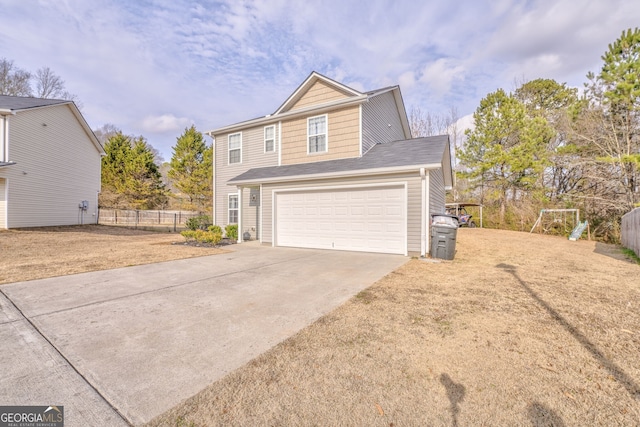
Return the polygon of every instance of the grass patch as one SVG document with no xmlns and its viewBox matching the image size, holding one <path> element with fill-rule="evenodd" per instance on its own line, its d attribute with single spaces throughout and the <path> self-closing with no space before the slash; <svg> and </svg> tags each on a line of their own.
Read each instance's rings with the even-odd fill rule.
<svg viewBox="0 0 640 427">
<path fill-rule="evenodd" d="M 634 261 L 638 264 L 640 264 L 640 258 L 632 249 L 626 248 L 622 248 L 622 253 L 628 258 Z"/>
</svg>

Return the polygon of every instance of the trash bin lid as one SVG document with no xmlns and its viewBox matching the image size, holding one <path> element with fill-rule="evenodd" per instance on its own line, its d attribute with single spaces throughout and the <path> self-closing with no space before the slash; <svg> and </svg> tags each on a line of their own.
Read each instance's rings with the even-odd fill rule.
<svg viewBox="0 0 640 427">
<path fill-rule="evenodd" d="M 447 214 L 432 214 L 432 225 L 438 225 L 447 226 L 453 228 L 458 228 L 458 219 L 456 216 Z"/>
</svg>

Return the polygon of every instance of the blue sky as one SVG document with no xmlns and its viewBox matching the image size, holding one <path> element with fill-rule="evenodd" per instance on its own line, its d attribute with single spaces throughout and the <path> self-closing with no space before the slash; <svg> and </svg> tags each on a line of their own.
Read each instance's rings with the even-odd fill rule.
<svg viewBox="0 0 640 427">
<path fill-rule="evenodd" d="M 46 65 L 65 80 L 67 90 L 79 97 L 87 121 L 94 130 L 109 122 L 129 134 L 142 135 L 169 160 L 177 137 L 191 124 L 203 131 L 272 113 L 313 70 L 362 91 L 400 84 L 407 110 L 414 106 L 444 116 L 452 106 L 456 108 L 460 117 L 472 114 L 484 96 L 500 87 L 511 91 L 521 82 L 537 78 L 550 78 L 581 88 L 587 71 L 598 71 L 602 63 L 600 57 L 624 29 L 640 26 L 640 2 L 627 0 L 495 0 L 421 1 L 341 0 L 185 1 L 175 0 L 0 0 L 0 56 L 14 61 L 14 65 L 32 72 Z"/>
</svg>

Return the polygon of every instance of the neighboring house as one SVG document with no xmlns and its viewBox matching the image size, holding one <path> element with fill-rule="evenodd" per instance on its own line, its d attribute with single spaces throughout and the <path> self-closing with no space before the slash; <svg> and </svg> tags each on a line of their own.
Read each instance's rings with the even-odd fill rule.
<svg viewBox="0 0 640 427">
<path fill-rule="evenodd" d="M 101 176 L 101 157 L 104 153 L 103 148 L 73 102 L 69 101 L 0 95 L 0 229 L 97 223 L 97 197 L 100 190 Z"/>
<path fill-rule="evenodd" d="M 214 182 L 214 223 L 223 226 L 238 223 L 240 240 L 247 237 L 275 246 L 282 246 L 423 255 L 429 252 L 430 213 L 444 213 L 446 188 L 453 185 L 448 136 L 411 139 L 409 124 L 399 87 L 395 86 L 362 93 L 314 72 L 273 114 L 210 131 L 215 143 Z"/>
</svg>

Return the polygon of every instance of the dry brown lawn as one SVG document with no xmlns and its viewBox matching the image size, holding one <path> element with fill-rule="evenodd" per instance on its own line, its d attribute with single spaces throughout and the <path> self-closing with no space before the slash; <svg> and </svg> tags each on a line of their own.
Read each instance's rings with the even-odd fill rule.
<svg viewBox="0 0 640 427">
<path fill-rule="evenodd" d="M 414 259 L 299 333 L 149 423 L 153 426 L 267 425 L 271 426 L 312 425 L 421 426 L 640 426 L 640 266 L 624 258 L 616 247 L 586 241 L 570 242 L 562 238 L 494 230 L 460 229 L 455 260 L 451 262 L 432 262 Z M 171 244 L 184 241 L 178 234 L 157 233 L 102 226 L 86 226 L 21 230 L 0 232 L 0 284 L 4 283 L 218 253 L 223 250 Z"/>
<path fill-rule="evenodd" d="M 304 330 L 149 423 L 150 426 L 299 426 L 343 426 L 640 426 L 640 266 L 625 259 L 615 247 L 584 241 L 570 242 L 562 238 L 494 230 L 459 230 L 456 259 L 451 262 L 430 262 L 414 259 Z"/>
<path fill-rule="evenodd" d="M 96 225 L 84 226 L 49 227 L 0 231 L 0 252 L 2 259 L 0 266 L 0 284 L 92 271 L 215 254 L 224 252 L 223 249 L 183 246 L 184 238 L 177 233 L 162 233 Z"/>
</svg>

